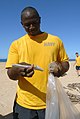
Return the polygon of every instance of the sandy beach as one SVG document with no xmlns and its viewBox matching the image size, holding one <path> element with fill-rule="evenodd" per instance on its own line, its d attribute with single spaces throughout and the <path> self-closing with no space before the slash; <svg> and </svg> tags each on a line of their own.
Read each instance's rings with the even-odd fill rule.
<svg viewBox="0 0 80 119">
<path fill-rule="evenodd" d="M 0 119 L 12 119 L 12 109 L 15 96 L 16 91 L 17 81 L 13 81 L 8 78 L 5 67 L 5 62 L 0 62 Z M 70 61 L 70 68 L 68 72 L 63 76 L 59 78 L 61 82 L 63 87 L 64 87 L 65 91 L 69 93 L 70 94 L 74 94 L 73 97 L 75 96 L 79 96 L 76 98 L 78 99 L 72 102 L 75 107 L 80 111 L 80 97 L 79 99 L 80 95 L 80 77 L 78 77 L 76 71 L 74 66 L 73 68 L 74 61 Z M 73 84 L 75 85 L 72 85 Z"/>
</svg>

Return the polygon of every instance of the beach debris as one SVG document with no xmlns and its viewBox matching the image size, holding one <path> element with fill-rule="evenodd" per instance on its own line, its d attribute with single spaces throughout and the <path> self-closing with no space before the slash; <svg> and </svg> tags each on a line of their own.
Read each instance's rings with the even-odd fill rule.
<svg viewBox="0 0 80 119">
<path fill-rule="evenodd" d="M 71 101 L 72 102 L 75 104 L 78 104 L 76 103 L 80 104 L 80 83 L 71 83 L 73 84 L 68 84 L 67 87 L 62 87 L 65 89 L 66 93 Z M 73 90 L 74 92 L 74 89 L 77 93 L 76 94 L 72 93 Z M 67 92 L 66 90 L 67 88 Z"/>
<path fill-rule="evenodd" d="M 68 84 L 67 87 L 73 89 L 77 90 L 80 94 L 80 83 L 71 83 L 73 84 Z"/>
<path fill-rule="evenodd" d="M 80 105 L 80 95 L 76 95 L 71 93 L 67 91 L 67 94 L 69 98 L 71 101 L 72 102 L 75 104 L 79 103 Z"/>
</svg>

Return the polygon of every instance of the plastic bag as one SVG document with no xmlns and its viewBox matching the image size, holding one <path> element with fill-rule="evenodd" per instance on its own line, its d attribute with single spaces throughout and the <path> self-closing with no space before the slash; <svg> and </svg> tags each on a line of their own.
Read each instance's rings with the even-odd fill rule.
<svg viewBox="0 0 80 119">
<path fill-rule="evenodd" d="M 72 103 L 65 92 L 58 78 L 53 76 L 51 73 L 48 78 L 47 92 L 46 99 L 46 112 L 45 119 L 80 119 L 80 113 Z"/>
<path fill-rule="evenodd" d="M 48 78 L 47 92 L 46 97 L 46 114 L 45 119 L 59 119 L 59 111 L 58 98 L 56 97 L 58 97 L 56 89 L 55 81 L 53 76 L 51 73 Z"/>
</svg>

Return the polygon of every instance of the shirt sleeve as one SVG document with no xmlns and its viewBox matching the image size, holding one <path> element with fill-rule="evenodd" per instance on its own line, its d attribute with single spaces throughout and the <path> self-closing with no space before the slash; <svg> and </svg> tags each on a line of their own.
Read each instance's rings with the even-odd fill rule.
<svg viewBox="0 0 80 119">
<path fill-rule="evenodd" d="M 14 41 L 11 45 L 9 49 L 8 56 L 6 64 L 6 68 L 12 67 L 12 64 L 15 64 L 19 62 L 18 50 L 18 46 L 17 41 L 18 40 Z"/>
<path fill-rule="evenodd" d="M 59 62 L 64 61 L 69 61 L 69 58 L 65 50 L 63 42 L 61 41 L 59 45 L 59 50 L 58 61 L 61 61 Z"/>
</svg>

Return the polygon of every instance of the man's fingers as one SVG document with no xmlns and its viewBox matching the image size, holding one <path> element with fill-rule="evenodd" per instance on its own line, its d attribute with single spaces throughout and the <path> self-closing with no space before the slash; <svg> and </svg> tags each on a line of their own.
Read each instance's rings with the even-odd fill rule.
<svg viewBox="0 0 80 119">
<path fill-rule="evenodd" d="M 32 65 L 28 68 L 21 68 L 20 71 L 21 76 L 26 77 L 32 77 L 32 76 L 34 73 L 34 65 Z"/>
<path fill-rule="evenodd" d="M 34 70 L 30 72 L 23 72 L 19 73 L 22 75 L 20 76 L 27 77 L 32 77 L 33 73 L 34 75 Z"/>
<path fill-rule="evenodd" d="M 30 71 L 32 72 L 26 74 L 27 77 L 32 77 L 32 76 L 34 73 L 34 71 Z"/>
<path fill-rule="evenodd" d="M 33 71 L 34 69 L 34 65 L 30 65 L 32 66 L 26 69 L 25 70 L 26 73 L 29 73 Z"/>
</svg>

